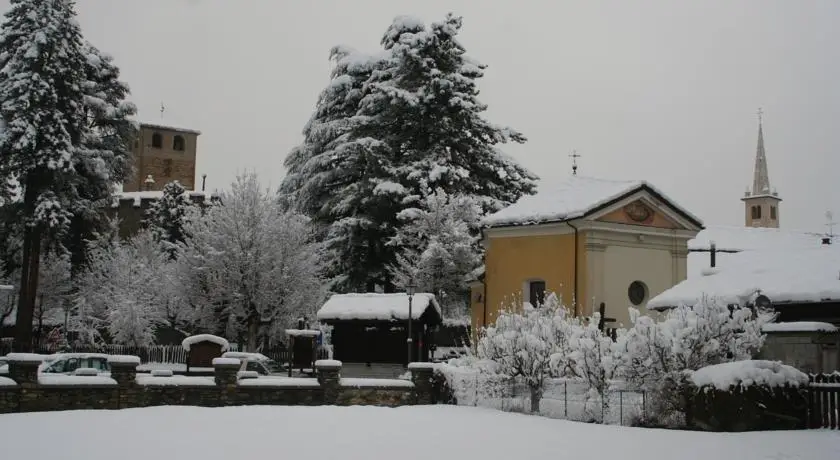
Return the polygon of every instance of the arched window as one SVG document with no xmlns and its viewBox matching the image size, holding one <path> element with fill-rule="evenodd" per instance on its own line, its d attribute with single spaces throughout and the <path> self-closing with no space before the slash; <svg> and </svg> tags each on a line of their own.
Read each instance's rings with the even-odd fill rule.
<svg viewBox="0 0 840 460">
<path fill-rule="evenodd" d="M 184 137 L 180 135 L 176 135 L 173 139 L 173 150 L 178 151 L 184 151 L 185 149 L 185 141 Z"/>
<path fill-rule="evenodd" d="M 163 139 L 161 134 L 156 132 L 152 134 L 152 147 L 154 148 L 158 148 L 158 149 L 162 148 Z"/>
</svg>

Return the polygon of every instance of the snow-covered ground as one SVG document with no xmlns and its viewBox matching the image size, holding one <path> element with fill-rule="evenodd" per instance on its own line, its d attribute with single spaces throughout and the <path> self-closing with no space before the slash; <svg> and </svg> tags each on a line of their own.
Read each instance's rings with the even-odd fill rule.
<svg viewBox="0 0 840 460">
<path fill-rule="evenodd" d="M 354 458 L 416 460 L 441 459 L 519 460 L 555 458 L 591 459 L 698 460 L 720 459 L 757 460 L 803 460 L 840 458 L 840 432 L 815 431 L 721 434 L 630 428 L 579 423 L 501 412 L 489 409 L 448 406 L 422 406 L 394 408 L 357 407 L 259 407 L 203 408 L 169 406 L 115 411 L 75 411 L 44 413 L 12 414 L 0 416 L 0 443 L 4 458 L 51 458 L 51 453 L 38 454 L 37 440 L 45 439 L 61 447 L 61 457 L 67 460 L 144 460 L 167 457 L 189 460 L 229 460 L 235 458 Z M 91 438 L 97 439 L 97 448 L 90 449 Z M 131 427 L 143 427 L 140 434 Z"/>
</svg>

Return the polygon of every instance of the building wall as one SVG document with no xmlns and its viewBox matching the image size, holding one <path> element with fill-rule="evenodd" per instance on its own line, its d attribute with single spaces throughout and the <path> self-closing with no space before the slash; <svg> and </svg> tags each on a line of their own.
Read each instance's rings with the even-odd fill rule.
<svg viewBox="0 0 840 460">
<path fill-rule="evenodd" d="M 474 292 L 473 301 L 473 326 L 475 331 L 482 326 L 484 308 L 486 308 L 486 321 L 491 324 L 498 315 L 500 309 L 510 305 L 514 298 L 521 299 L 529 281 L 542 279 L 546 284 L 546 292 L 554 292 L 561 296 L 562 302 L 571 308 L 574 297 L 575 259 L 575 232 L 569 227 L 564 225 L 560 228 L 545 229 L 542 235 L 537 227 L 533 233 L 526 230 L 522 235 L 494 235 L 485 239 L 485 283 L 486 297 L 483 305 L 476 304 Z M 584 235 L 579 235 L 578 242 L 579 247 L 578 254 L 579 297 L 585 298 L 585 284 L 582 276 L 586 272 L 585 241 Z"/>
<path fill-rule="evenodd" d="M 144 182 L 147 176 L 151 174 L 155 182 L 150 190 L 161 190 L 166 183 L 177 180 L 188 190 L 195 190 L 195 185 L 197 141 L 198 133 L 141 125 L 139 136 L 132 145 L 132 151 L 134 158 L 134 173 L 123 185 L 123 191 L 130 192 L 148 190 Z M 185 141 L 185 149 L 181 151 L 174 150 L 173 142 L 176 135 L 182 136 Z M 162 134 L 162 143 L 161 148 L 152 147 L 152 138 L 155 132 Z"/>
<path fill-rule="evenodd" d="M 760 359 L 779 361 L 792 366 L 806 373 L 829 373 L 840 370 L 840 334 L 836 333 L 831 334 L 818 332 L 773 332 L 768 333 L 763 347 L 759 354 Z"/>
</svg>

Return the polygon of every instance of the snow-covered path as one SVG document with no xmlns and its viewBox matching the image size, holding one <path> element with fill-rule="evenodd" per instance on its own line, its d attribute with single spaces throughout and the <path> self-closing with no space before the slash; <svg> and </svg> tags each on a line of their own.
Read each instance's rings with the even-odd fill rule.
<svg viewBox="0 0 840 460">
<path fill-rule="evenodd" d="M 81 411 L 0 415 L 0 450 L 3 458 L 86 460 L 146 460 L 158 458 L 176 458 L 180 460 L 227 460 L 249 458 L 388 459 L 412 460 L 446 459 L 515 460 L 558 458 L 602 460 L 606 458 L 657 460 L 780 460 L 840 458 L 840 432 L 816 431 L 719 434 L 640 429 L 579 423 L 501 412 L 489 409 L 447 406 L 402 407 L 394 409 L 369 407 L 254 407 L 203 408 L 169 406 L 115 411 Z"/>
</svg>

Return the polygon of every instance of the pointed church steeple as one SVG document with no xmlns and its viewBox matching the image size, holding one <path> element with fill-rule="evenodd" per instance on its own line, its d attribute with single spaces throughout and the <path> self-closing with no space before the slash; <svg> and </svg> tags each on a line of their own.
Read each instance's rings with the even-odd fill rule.
<svg viewBox="0 0 840 460">
<path fill-rule="evenodd" d="M 746 204 L 746 225 L 750 227 L 764 227 L 779 228 L 778 204 L 781 200 L 776 192 L 771 189 L 764 142 L 762 112 L 759 108 L 758 113 L 759 122 L 758 137 L 755 158 L 755 163 L 752 190 L 748 189 L 743 200 Z"/>
<path fill-rule="evenodd" d="M 768 169 L 764 144 L 762 116 L 763 112 L 760 108 L 758 112 L 759 122 L 758 139 L 757 144 L 753 184 L 752 195 L 767 195 L 771 194 Z"/>
</svg>

